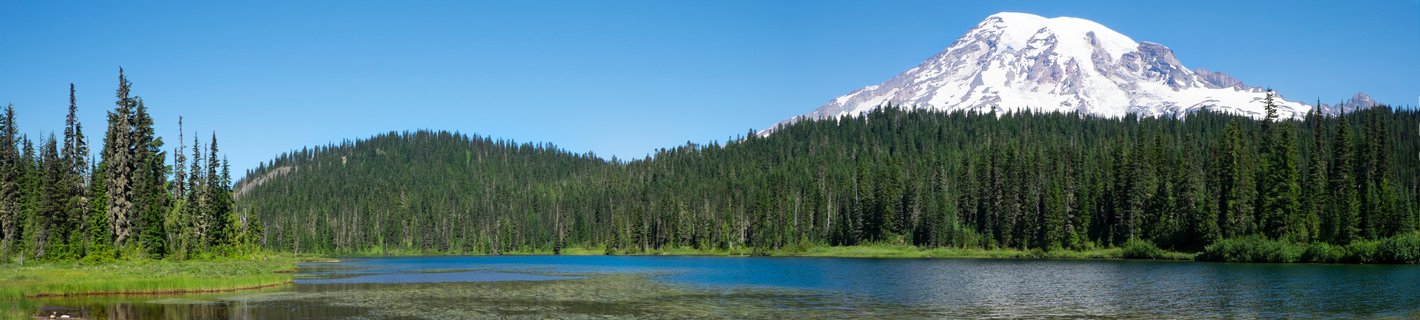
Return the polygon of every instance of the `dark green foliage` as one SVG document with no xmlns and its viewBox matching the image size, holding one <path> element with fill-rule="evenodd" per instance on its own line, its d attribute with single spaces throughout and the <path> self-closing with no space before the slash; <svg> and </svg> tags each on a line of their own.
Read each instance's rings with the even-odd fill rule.
<svg viewBox="0 0 1420 320">
<path fill-rule="evenodd" d="M 1301 261 L 1316 263 L 1340 263 L 1349 261 L 1348 250 L 1343 246 L 1337 246 L 1322 242 L 1315 242 L 1306 246 L 1300 258 Z"/>
<path fill-rule="evenodd" d="M 77 105 L 71 84 L 70 106 L 61 140 L 53 135 L 40 141 L 38 151 L 30 139 L 16 135 L 14 107 L 6 108 L 0 116 L 0 235 L 4 235 L 0 247 L 0 261 L 22 262 L 24 258 L 54 261 L 79 261 L 90 265 L 117 259 L 162 259 L 178 252 L 184 258 L 195 252 L 206 256 L 252 249 L 252 240 L 264 236 L 258 224 L 238 221 L 232 211 L 230 178 L 224 162 L 210 162 L 200 168 L 209 172 L 222 171 L 217 180 L 199 185 L 205 209 L 222 220 L 224 236 L 210 243 L 186 242 L 184 236 L 197 233 L 183 216 L 182 208 L 188 201 L 182 192 L 191 188 L 179 188 L 171 180 L 162 139 L 154 134 L 153 123 L 141 98 L 129 96 L 130 84 L 120 69 L 120 85 L 115 109 L 108 113 L 109 121 L 100 161 L 90 166 L 88 145 L 77 117 Z M 216 154 L 214 135 L 212 153 Z"/>
<path fill-rule="evenodd" d="M 1234 262 L 1267 262 L 1282 263 L 1297 262 L 1306 251 L 1306 246 L 1283 241 L 1270 240 L 1261 235 L 1251 235 L 1243 237 L 1224 239 L 1206 247 L 1196 258 L 1201 261 Z"/>
<path fill-rule="evenodd" d="M 1352 144 L 1348 118 L 1344 114 L 1338 117 L 1337 128 L 1333 144 L 1334 155 L 1332 159 L 1330 175 L 1330 210 L 1335 216 L 1336 223 L 1333 237 L 1328 242 L 1335 244 L 1344 244 L 1358 239 L 1359 229 L 1357 212 L 1360 205 L 1356 193 L 1356 185 L 1353 179 L 1355 167 L 1352 161 L 1353 154 L 1351 150 Z"/>
<path fill-rule="evenodd" d="M 1373 240 L 1358 240 L 1346 245 L 1347 255 L 1342 261 L 1354 263 L 1375 263 L 1381 260 L 1383 256 L 1380 249 L 1380 242 Z"/>
<path fill-rule="evenodd" d="M 1277 240 L 1270 240 L 1259 235 L 1221 240 L 1208 247 L 1195 258 L 1201 261 L 1232 262 L 1295 262 L 1318 263 L 1377 263 L 1414 264 L 1420 261 L 1420 235 L 1406 234 L 1378 240 L 1369 240 L 1355 241 L 1343 247 L 1320 242 L 1306 244 Z"/>
<path fill-rule="evenodd" d="M 116 258 L 117 252 L 112 245 L 113 235 L 105 213 L 107 200 L 106 196 L 105 183 L 90 183 L 90 194 L 95 195 L 88 203 L 88 226 L 87 226 L 89 246 L 81 262 L 88 264 L 96 264 L 105 262 Z M 93 172 L 92 181 L 104 181 L 104 172 L 100 164 Z"/>
<path fill-rule="evenodd" d="M 1130 238 L 1171 250 L 1200 250 L 1220 240 L 1254 235 L 1300 243 L 1327 239 L 1306 206 L 1312 203 L 1301 187 L 1319 182 L 1332 194 L 1334 178 L 1321 183 L 1303 170 L 1317 171 L 1316 145 L 1349 144 L 1324 130 L 1361 117 L 1315 117 L 1306 124 L 1292 119 L 1265 122 L 1201 110 L 1183 119 L 1126 117 L 1112 120 L 1074 114 L 987 114 L 913 111 L 885 108 L 855 118 L 801 121 L 767 136 L 748 135 L 727 144 L 691 145 L 657 151 L 653 157 L 628 162 L 566 152 L 546 144 L 524 144 L 446 132 L 401 132 L 287 153 L 247 174 L 237 186 L 237 212 L 248 212 L 269 231 L 261 240 L 270 248 L 303 252 L 469 252 L 492 253 L 599 246 L 609 252 L 646 252 L 678 247 L 769 250 L 810 246 L 879 243 L 971 248 L 1078 249 L 1127 245 Z M 1415 111 L 1363 111 L 1357 115 L 1379 114 L 1388 123 L 1420 119 Z M 1409 207 L 1412 189 L 1392 188 L 1375 194 L 1392 193 L 1396 206 Z M 1392 140 L 1393 150 L 1420 151 L 1415 141 Z M 1298 141 L 1297 137 L 1322 137 L 1325 141 Z M 1319 202 L 1331 207 L 1333 196 Z M 1412 166 L 1415 159 L 1396 158 Z"/>
<path fill-rule="evenodd" d="M 17 247 L 17 242 L 22 240 L 20 226 L 23 222 L 21 189 L 23 185 L 21 181 L 24 176 L 23 170 L 26 165 L 22 160 L 17 144 L 19 138 L 13 105 L 7 105 L 0 115 L 0 237 L 0 258 L 8 259 Z"/>
<path fill-rule="evenodd" d="M 1396 236 L 1388 238 L 1382 241 L 1380 247 L 1380 259 L 1376 262 L 1385 263 L 1394 263 L 1413 264 L 1420 263 L 1420 234 L 1411 233 Z"/>
<path fill-rule="evenodd" d="M 938 112 L 881 108 L 858 117 L 801 121 L 765 137 L 751 133 L 723 145 L 687 143 L 632 162 L 567 152 L 549 144 L 530 144 L 445 132 L 394 132 L 367 139 L 293 151 L 246 173 L 235 189 L 214 135 L 205 152 L 195 136 L 190 159 L 177 147 L 172 168 L 141 98 L 129 96 L 129 82 L 121 75 L 116 108 L 110 114 L 102 161 L 89 166 L 81 128 L 71 113 L 62 138 L 36 141 L 15 135 L 13 107 L 0 120 L 0 229 L 5 238 L 0 255 L 96 263 L 115 258 L 189 258 L 241 252 L 256 244 L 282 251 L 343 253 L 360 252 L 502 253 L 597 247 L 609 253 L 644 253 L 680 248 L 733 250 L 743 252 L 799 251 L 822 245 L 888 244 L 939 247 L 1045 250 L 1120 247 L 1125 257 L 1179 259 L 1174 251 L 1203 251 L 1199 259 L 1223 261 L 1414 263 L 1420 159 L 1400 155 L 1420 154 L 1420 140 L 1394 137 L 1415 137 L 1420 112 L 1379 107 L 1340 117 L 1311 116 L 1303 122 L 1270 118 L 1262 121 L 1204 110 L 1176 118 L 1101 118 L 1077 114 Z"/>
<path fill-rule="evenodd" d="M 1270 238 L 1280 238 L 1285 237 L 1304 242 L 1309 240 L 1309 228 L 1305 223 L 1300 200 L 1301 184 L 1298 166 L 1298 157 L 1293 126 L 1276 123 L 1276 107 L 1272 101 L 1273 93 L 1269 90 L 1267 94 L 1266 105 L 1268 115 L 1263 124 L 1264 129 L 1262 146 L 1263 160 L 1259 177 L 1259 229 Z"/>
<path fill-rule="evenodd" d="M 1130 239 L 1122 247 L 1121 257 L 1128 259 L 1165 259 L 1167 255 L 1165 251 L 1159 248 L 1151 242 L 1139 239 Z"/>
<path fill-rule="evenodd" d="M 1218 193 L 1217 198 L 1218 222 L 1224 238 L 1243 236 L 1253 231 L 1250 227 L 1253 223 L 1253 205 L 1255 190 L 1252 177 L 1256 167 L 1251 145 L 1246 142 L 1250 140 L 1245 133 L 1240 123 L 1233 121 L 1228 124 L 1215 158 L 1217 162 L 1214 166 L 1210 177 L 1217 180 L 1214 187 Z"/>
<path fill-rule="evenodd" d="M 136 99 L 136 107 L 131 121 L 133 130 L 130 134 L 133 145 L 132 153 L 134 163 L 133 180 L 133 198 L 137 216 L 136 223 L 141 232 L 136 235 L 138 243 L 143 247 L 144 253 L 151 257 L 158 258 L 163 257 L 169 252 L 165 222 L 163 217 L 172 199 L 167 191 L 167 176 L 169 172 L 166 163 L 162 139 L 153 134 L 153 122 L 147 111 L 146 107 L 141 99 Z"/>
<path fill-rule="evenodd" d="M 1320 114 L 1309 112 L 1306 121 L 1313 132 L 1311 149 L 1308 162 L 1308 175 L 1302 192 L 1303 210 L 1302 216 L 1311 228 L 1309 232 L 1311 241 L 1332 242 L 1336 237 L 1336 231 L 1339 224 L 1336 212 L 1329 210 L 1330 194 L 1328 187 L 1327 167 L 1324 149 L 1326 145 L 1325 130 L 1323 126 L 1323 120 Z"/>
<path fill-rule="evenodd" d="M 31 222 L 30 226 L 33 230 L 32 244 L 33 251 L 37 257 L 50 258 L 65 258 L 68 254 L 64 241 L 69 230 L 68 225 L 68 216 L 64 206 L 68 202 L 65 198 L 63 177 L 64 165 L 60 158 L 55 137 L 52 135 L 43 141 L 38 160 L 38 180 L 35 188 L 34 203 L 31 213 Z"/>
</svg>

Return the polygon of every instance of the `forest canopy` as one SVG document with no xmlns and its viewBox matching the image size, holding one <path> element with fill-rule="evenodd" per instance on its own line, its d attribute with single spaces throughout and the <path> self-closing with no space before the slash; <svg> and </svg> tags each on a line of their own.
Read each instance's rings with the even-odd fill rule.
<svg viewBox="0 0 1420 320">
<path fill-rule="evenodd" d="M 887 106 L 855 117 L 798 121 L 764 137 L 751 132 L 722 145 L 687 143 L 632 162 L 573 153 L 545 143 L 531 144 L 444 131 L 394 132 L 286 153 L 247 172 L 234 189 L 226 160 L 221 159 L 215 132 L 205 146 L 195 134 L 189 148 L 180 134 L 173 149 L 153 132 L 154 121 L 120 68 L 118 88 L 96 159 L 77 119 L 73 88 L 62 138 L 19 136 L 15 108 L 7 105 L 0 120 L 0 259 L 100 262 L 116 259 L 183 259 L 241 254 L 258 250 L 330 253 L 456 253 L 556 252 L 565 247 L 595 248 L 610 253 L 645 253 L 681 248 L 762 252 L 866 244 L 987 249 L 1084 250 L 1121 247 L 1130 252 L 1200 252 L 1199 259 L 1221 261 L 1420 262 L 1420 196 L 1420 131 L 1420 112 L 1380 106 L 1334 116 L 1310 114 L 1300 119 L 1278 119 L 1270 94 L 1263 119 L 1200 110 L 1181 117 L 1099 117 L 1077 113 L 944 112 Z"/>
<path fill-rule="evenodd" d="M 258 249 L 253 241 L 262 232 L 259 223 L 234 215 L 229 168 L 225 159 L 219 159 L 217 136 L 213 133 L 205 151 L 197 136 L 193 136 L 190 160 L 183 155 L 186 150 L 181 135 L 175 148 L 167 150 L 163 139 L 154 133 L 154 122 L 142 98 L 131 95 L 132 86 L 120 67 L 114 106 L 107 114 L 107 126 L 102 136 L 98 159 L 92 158 L 90 142 L 78 120 L 74 86 L 70 84 L 70 102 L 62 136 L 30 137 L 19 134 L 18 119 L 13 105 L 7 105 L 0 114 L 0 237 L 0 261 L 22 263 L 27 256 L 33 261 L 80 261 L 86 263 L 101 263 L 115 259 L 183 259 L 238 254 Z M 182 132 L 180 119 L 175 119 Z"/>
<path fill-rule="evenodd" d="M 634 253 L 672 248 L 778 250 L 832 245 L 899 244 L 923 247 L 1086 249 L 1119 246 L 1136 239 L 1165 249 L 1196 252 L 1225 239 L 1261 239 L 1286 243 L 1341 245 L 1411 234 L 1416 231 L 1417 173 L 1420 144 L 1415 127 L 1420 113 L 1381 106 L 1338 116 L 1309 115 L 1301 119 L 1277 119 L 1272 106 L 1264 120 L 1202 110 L 1180 117 L 1105 118 L 1075 113 L 1011 113 L 943 112 L 886 107 L 855 117 L 822 120 L 804 119 L 764 137 L 749 133 L 724 145 L 714 142 L 657 150 L 652 158 L 624 161 L 568 152 L 549 144 L 530 144 L 444 131 L 394 132 L 286 153 L 246 173 L 235 193 L 238 212 L 257 218 L 267 229 L 257 242 L 276 250 L 337 253 L 423 252 L 436 253 L 492 253 L 556 249 L 569 246 L 604 248 L 607 252 Z"/>
</svg>

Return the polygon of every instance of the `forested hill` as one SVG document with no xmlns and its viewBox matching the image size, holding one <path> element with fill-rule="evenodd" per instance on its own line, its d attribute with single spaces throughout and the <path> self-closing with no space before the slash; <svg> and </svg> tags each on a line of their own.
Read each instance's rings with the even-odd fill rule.
<svg viewBox="0 0 1420 320">
<path fill-rule="evenodd" d="M 1292 242 L 1342 244 L 1415 232 L 1420 140 L 1414 124 L 1420 123 L 1420 112 L 1380 107 L 1338 117 L 1311 116 L 1299 121 L 1258 120 L 1203 111 L 1182 119 L 1129 117 L 1112 119 L 1073 114 L 1010 114 L 916 111 L 882 108 L 857 118 L 801 121 L 764 138 L 751 134 L 727 144 L 689 145 L 657 151 L 653 158 L 619 163 L 567 152 L 550 145 L 522 144 L 445 132 L 402 132 L 285 154 L 247 174 L 236 187 L 238 209 L 262 220 L 265 245 L 273 249 L 340 253 L 399 251 L 493 253 L 579 246 L 631 253 L 672 247 L 786 249 L 867 243 L 899 243 L 923 246 L 1046 248 L 1082 249 L 1113 246 L 1138 238 L 1173 250 L 1192 251 L 1221 239 L 1258 236 Z"/>
</svg>

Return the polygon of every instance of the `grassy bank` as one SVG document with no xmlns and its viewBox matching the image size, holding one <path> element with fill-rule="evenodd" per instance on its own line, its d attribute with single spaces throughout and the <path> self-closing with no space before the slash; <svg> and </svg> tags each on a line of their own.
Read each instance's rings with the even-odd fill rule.
<svg viewBox="0 0 1420 320">
<path fill-rule="evenodd" d="M 1346 245 L 1333 245 L 1322 243 L 1297 243 L 1254 236 L 1221 240 L 1196 253 L 1171 251 L 1159 248 L 1150 242 L 1141 240 L 1132 240 L 1118 247 L 1083 250 L 1055 250 L 999 248 L 992 249 L 974 248 L 923 248 L 909 245 L 877 244 L 850 246 L 795 245 L 779 249 L 733 248 L 698 249 L 691 247 L 671 247 L 647 250 L 610 250 L 601 246 L 563 248 L 560 255 L 645 255 L 816 257 L 897 258 L 974 258 L 1117 259 L 1186 260 L 1217 262 L 1386 264 L 1420 264 L 1420 234 L 1406 234 L 1377 240 L 1359 240 Z M 435 252 L 412 250 L 381 250 L 334 254 L 342 256 L 472 255 L 488 255 L 482 252 Z M 525 249 L 498 253 L 502 255 L 553 255 L 554 251 L 546 249 Z"/>
<path fill-rule="evenodd" d="M 1035 258 L 1058 259 L 1147 259 L 1170 260 L 1193 260 L 1194 254 L 1162 250 L 1143 241 L 1117 248 L 1097 249 L 1083 251 L 1067 250 L 1025 250 L 1006 248 L 991 249 L 971 248 L 923 248 L 907 245 L 878 244 L 847 246 L 816 246 L 763 250 L 752 248 L 714 249 L 698 249 L 691 247 L 675 247 L 647 250 L 626 251 L 608 250 L 603 246 L 562 248 L 559 255 L 644 255 L 667 256 L 715 256 L 826 257 L 879 258 L 1001 258 L 1030 259 Z M 429 255 L 489 255 L 481 252 L 451 253 L 410 250 L 383 250 L 333 254 L 337 256 L 406 256 Z M 552 250 L 534 250 L 503 251 L 499 255 L 554 255 Z"/>
<path fill-rule="evenodd" d="M 973 248 L 923 248 L 909 245 L 877 244 L 850 246 L 827 246 L 807 244 L 792 245 L 780 249 L 734 248 L 697 249 L 692 247 L 671 247 L 647 250 L 609 250 L 604 246 L 574 247 L 560 249 L 560 255 L 672 255 L 695 256 L 855 257 L 868 258 L 989 258 L 1114 259 L 1190 260 L 1220 262 L 1311 263 L 1412 264 L 1420 263 L 1420 234 L 1406 234 L 1378 240 L 1359 240 L 1346 245 L 1331 245 L 1323 243 L 1296 243 L 1279 240 L 1271 240 L 1256 236 L 1225 239 L 1206 247 L 1202 252 L 1194 253 L 1172 251 L 1159 248 L 1149 241 L 1131 240 L 1118 247 L 1083 250 L 1056 250 L 997 248 L 993 249 Z M 452 253 L 411 250 L 378 250 L 336 254 L 346 256 L 464 255 L 485 255 L 489 253 L 475 252 Z M 503 255 L 554 255 L 551 249 L 525 249 L 499 253 Z"/>
<path fill-rule="evenodd" d="M 859 245 L 854 246 L 814 247 L 804 250 L 774 250 L 753 252 L 754 255 L 792 257 L 846 257 L 869 258 L 996 258 L 1019 259 L 1123 259 L 1128 258 L 1143 259 L 1192 260 L 1192 254 L 1165 251 L 1154 248 L 1157 252 L 1149 256 L 1130 256 L 1128 248 L 1097 249 L 1084 251 L 1064 250 L 1040 250 L 962 248 L 934 248 L 926 249 L 913 246 L 899 245 Z M 737 255 L 750 255 L 750 252 L 721 251 L 704 252 L 691 250 L 689 254 L 722 255 L 730 256 Z M 647 254 L 686 254 L 672 250 L 666 253 L 652 252 Z"/>
<path fill-rule="evenodd" d="M 272 286 L 291 282 L 294 263 L 315 260 L 325 260 L 318 256 L 283 254 L 250 255 L 241 259 L 220 259 L 201 261 L 121 261 L 96 265 L 85 265 L 63 262 L 20 265 L 8 264 L 0 267 L 0 301 L 16 300 L 28 297 L 67 296 L 113 294 L 147 294 L 225 291 Z"/>
</svg>

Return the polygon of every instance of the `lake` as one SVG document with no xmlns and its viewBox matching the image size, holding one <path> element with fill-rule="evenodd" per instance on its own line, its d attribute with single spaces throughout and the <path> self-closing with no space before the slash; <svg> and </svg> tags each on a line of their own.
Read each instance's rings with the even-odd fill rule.
<svg viewBox="0 0 1420 320">
<path fill-rule="evenodd" d="M 219 294 L 48 299 L 43 305 L 83 309 L 90 317 L 120 319 L 248 318 L 265 319 L 458 318 L 582 318 L 605 317 L 668 318 L 1006 318 L 1031 317 L 1150 318 L 1303 318 L 1420 317 L 1420 267 L 1392 265 L 1247 264 L 1114 260 L 922 259 L 606 256 L 502 256 L 440 257 L 348 258 L 339 263 L 302 263 L 294 285 L 253 291 Z"/>
</svg>

